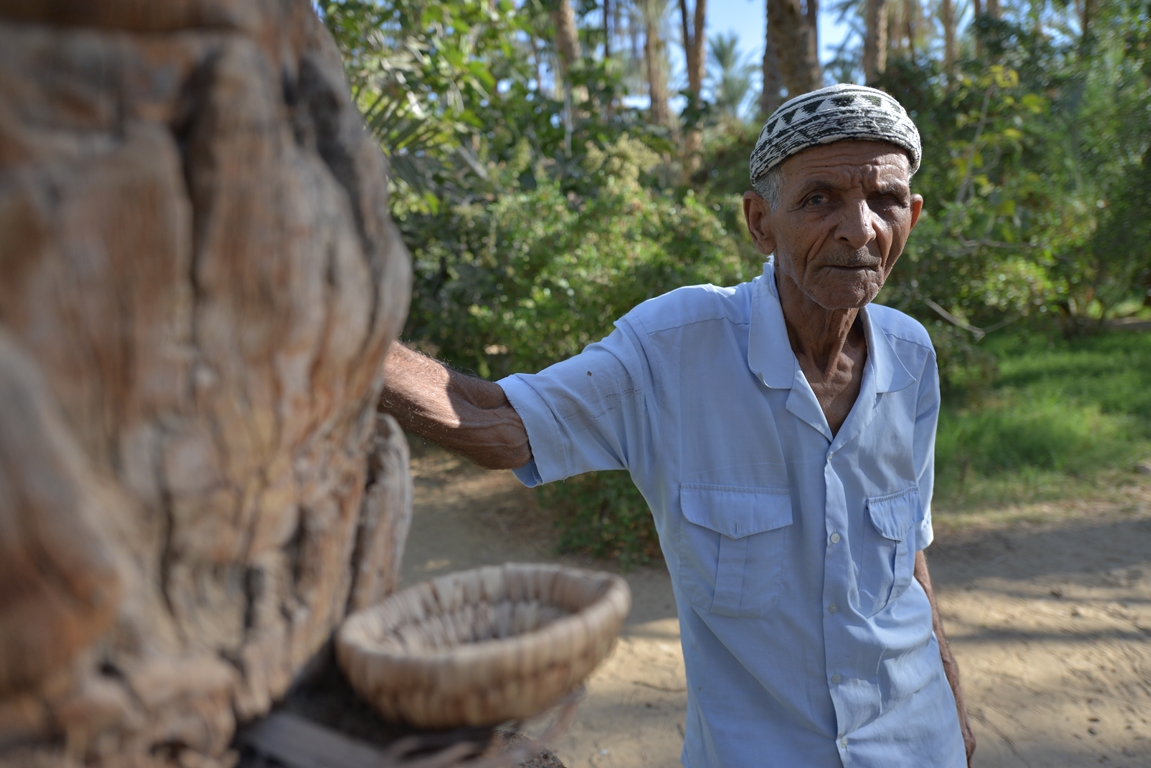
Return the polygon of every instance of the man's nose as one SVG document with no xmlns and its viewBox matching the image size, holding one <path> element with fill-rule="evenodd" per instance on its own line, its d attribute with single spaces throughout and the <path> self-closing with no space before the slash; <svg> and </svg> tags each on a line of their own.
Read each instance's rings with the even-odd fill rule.
<svg viewBox="0 0 1151 768">
<path fill-rule="evenodd" d="M 836 239 L 854 250 L 862 249 L 875 239 L 874 213 L 868 205 L 866 200 L 850 202 L 842 208 L 842 216 L 837 226 Z"/>
</svg>

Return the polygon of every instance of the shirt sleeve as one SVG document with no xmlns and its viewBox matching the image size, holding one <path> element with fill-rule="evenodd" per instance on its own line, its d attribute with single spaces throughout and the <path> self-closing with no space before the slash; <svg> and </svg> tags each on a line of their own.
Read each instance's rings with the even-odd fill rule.
<svg viewBox="0 0 1151 768">
<path fill-rule="evenodd" d="M 931 515 L 931 506 L 934 482 L 934 462 L 935 444 L 940 406 L 940 389 L 936 357 L 933 352 L 927 358 L 920 380 L 920 388 L 914 432 L 913 447 L 919 491 L 925 513 L 917 535 L 917 550 L 924 549 L 934 541 Z"/>
<path fill-rule="evenodd" d="M 532 452 L 532 462 L 514 471 L 518 479 L 530 487 L 591 471 L 632 469 L 636 457 L 642 456 L 647 440 L 647 420 L 644 412 L 645 368 L 637 336 L 623 320 L 608 337 L 587 347 L 579 354 L 535 374 L 515 374 L 497 382 L 524 423 Z"/>
</svg>

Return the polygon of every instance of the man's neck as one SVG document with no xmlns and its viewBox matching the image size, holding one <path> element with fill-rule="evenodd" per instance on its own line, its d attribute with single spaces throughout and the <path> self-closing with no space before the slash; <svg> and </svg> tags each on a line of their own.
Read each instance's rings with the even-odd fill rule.
<svg viewBox="0 0 1151 768">
<path fill-rule="evenodd" d="M 822 379 L 831 379 L 844 362 L 843 356 L 855 357 L 854 351 L 866 346 L 858 308 L 829 310 L 812 301 L 788 276 L 776 270 L 775 279 L 790 344 L 807 375 L 813 369 L 822 373 Z"/>
</svg>

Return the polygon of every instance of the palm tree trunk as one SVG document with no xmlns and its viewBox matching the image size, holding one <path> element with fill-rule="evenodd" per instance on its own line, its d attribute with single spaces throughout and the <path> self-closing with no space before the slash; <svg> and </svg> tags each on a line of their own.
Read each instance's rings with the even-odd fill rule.
<svg viewBox="0 0 1151 768">
<path fill-rule="evenodd" d="M 771 42 L 770 33 L 767 32 L 762 67 L 762 88 L 759 103 L 760 117 L 765 120 L 779 107 L 782 102 L 781 92 L 783 87 L 783 81 L 777 56 Z"/>
<path fill-rule="evenodd" d="M 981 0 L 972 0 L 973 6 L 973 19 L 977 21 L 983 14 L 983 10 Z M 983 48 L 981 38 L 976 29 L 975 42 L 975 55 L 977 59 L 982 58 Z"/>
<path fill-rule="evenodd" d="M 778 60 L 782 77 L 790 98 L 818 89 L 822 84 L 822 68 L 818 58 L 814 31 L 798 0 L 768 0 L 768 35 Z"/>
<path fill-rule="evenodd" d="M 570 0 L 558 0 L 556 6 L 551 12 L 551 17 L 556 31 L 556 48 L 559 55 L 563 77 L 567 82 L 570 71 L 582 55 L 574 13 Z"/>
<path fill-rule="evenodd" d="M 888 4 L 887 0 L 866 0 L 865 35 L 862 61 L 866 83 L 874 85 L 886 69 L 887 51 L 887 28 Z"/>
<path fill-rule="evenodd" d="M 611 4 L 610 0 L 603 0 L 603 22 L 604 44 L 604 61 L 611 59 Z"/>
<path fill-rule="evenodd" d="M 688 90 L 694 106 L 699 103 L 702 95 L 702 83 L 704 78 L 705 48 L 705 28 L 706 0 L 696 0 L 693 17 L 690 23 L 687 5 L 687 0 L 679 0 L 688 82 Z M 693 172 L 698 166 L 700 153 L 702 149 L 702 132 L 698 127 L 690 126 L 684 135 L 684 168 L 687 173 Z"/>
<path fill-rule="evenodd" d="M 644 55 L 647 72 L 648 88 L 650 100 L 649 121 L 655 125 L 668 126 L 668 100 L 665 57 L 665 44 L 660 31 L 664 5 L 660 0 L 643 0 L 643 11 L 645 26 Z"/>
<path fill-rule="evenodd" d="M 951 87 L 955 76 L 956 56 L 955 21 L 952 0 L 941 0 L 940 9 L 940 19 L 944 37 L 944 69 L 948 82 L 948 87 Z"/>
<path fill-rule="evenodd" d="M 915 12 L 918 7 L 917 0 L 904 0 L 908 57 L 913 63 L 915 60 Z"/>
<path fill-rule="evenodd" d="M 699 98 L 702 90 L 702 82 L 704 78 L 705 46 L 705 28 L 706 0 L 697 0 L 690 21 L 686 0 L 679 0 L 689 90 L 695 98 Z"/>
<path fill-rule="evenodd" d="M 317 661 L 348 611 L 377 602 L 396 586 L 412 494 L 403 433 L 390 417 L 376 418 L 383 362 L 408 310 L 411 261 L 388 213 L 387 164 L 351 97 L 335 46 L 308 0 L 217 5 L 245 22 L 222 36 L 219 21 L 163 2 L 146 7 L 160 23 L 142 33 L 143 5 L 93 0 L 85 3 L 5 4 L 0 14 L 5 119 L 0 210 L 17 212 L 0 227 L 0 664 L 0 764 L 156 767 L 232 765 L 236 722 L 260 718 Z M 112 147 L 103 137 L 120 110 L 133 118 Z M 76 120 L 75 93 L 82 93 L 91 119 Z M 93 79 L 89 62 L 114 62 Z M 307 125 L 310 141 L 294 142 L 293 131 Z M 182 115 L 178 142 L 171 133 L 174 115 Z M 33 27 L 20 13 L 42 13 Z"/>
</svg>

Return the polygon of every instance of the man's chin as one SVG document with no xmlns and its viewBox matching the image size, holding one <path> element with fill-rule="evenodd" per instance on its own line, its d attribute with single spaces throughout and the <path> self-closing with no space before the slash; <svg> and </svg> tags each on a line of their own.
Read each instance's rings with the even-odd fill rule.
<svg viewBox="0 0 1151 768">
<path fill-rule="evenodd" d="M 829 311 L 856 309 L 861 309 L 875 299 L 881 287 L 870 281 L 853 281 L 853 285 L 824 286 L 818 290 L 808 294 L 810 299 L 823 308 Z"/>
</svg>

